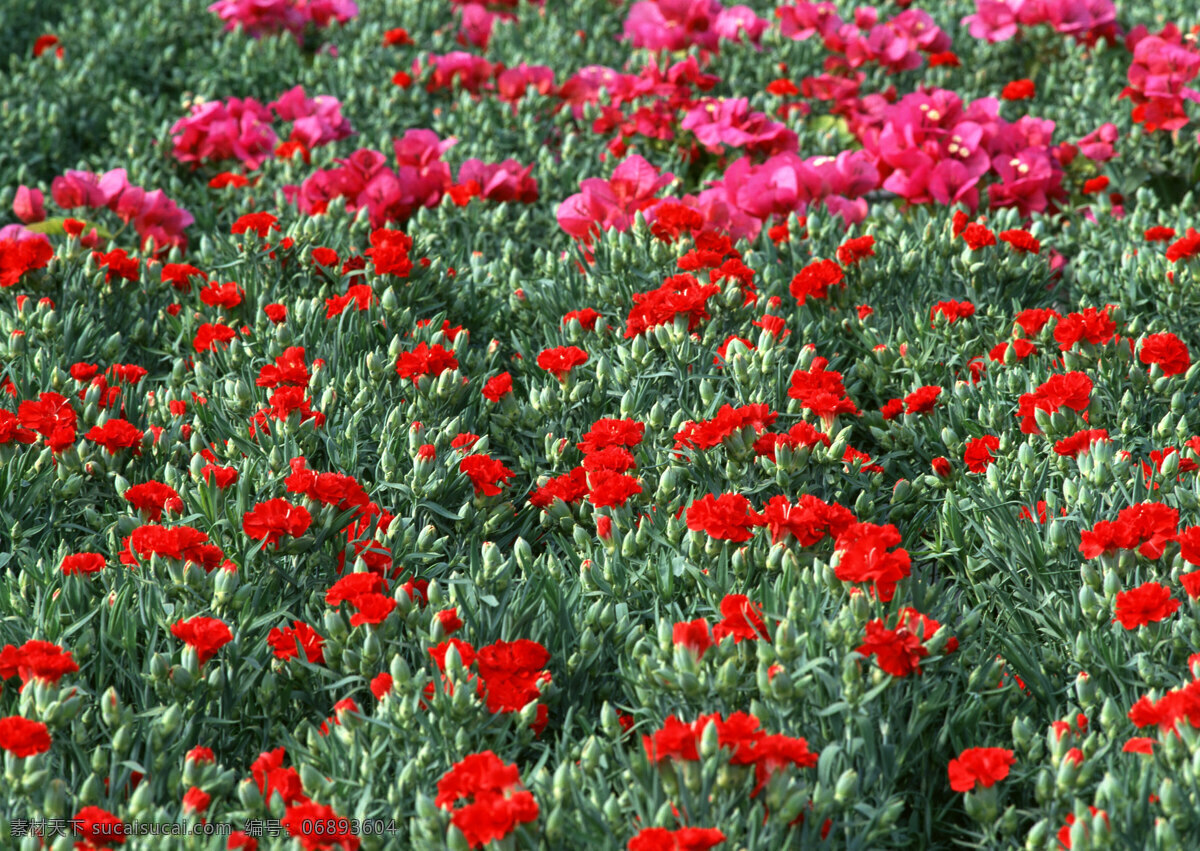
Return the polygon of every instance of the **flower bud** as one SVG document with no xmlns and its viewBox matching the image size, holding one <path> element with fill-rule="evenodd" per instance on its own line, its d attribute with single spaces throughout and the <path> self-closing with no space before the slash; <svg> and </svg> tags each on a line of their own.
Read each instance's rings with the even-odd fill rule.
<svg viewBox="0 0 1200 851">
<path fill-rule="evenodd" d="M 848 769 L 840 775 L 835 787 L 834 800 L 839 804 L 844 805 L 857 797 L 858 775 L 856 771 L 852 769 Z"/>
</svg>

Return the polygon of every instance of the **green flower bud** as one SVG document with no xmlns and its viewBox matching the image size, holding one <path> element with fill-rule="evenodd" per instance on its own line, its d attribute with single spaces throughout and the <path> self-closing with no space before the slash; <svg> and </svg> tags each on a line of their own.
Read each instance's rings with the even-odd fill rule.
<svg viewBox="0 0 1200 851">
<path fill-rule="evenodd" d="M 841 774 L 835 786 L 834 797 L 835 802 L 844 806 L 850 801 L 857 798 L 858 780 L 858 773 L 852 769 L 848 769 Z"/>
</svg>

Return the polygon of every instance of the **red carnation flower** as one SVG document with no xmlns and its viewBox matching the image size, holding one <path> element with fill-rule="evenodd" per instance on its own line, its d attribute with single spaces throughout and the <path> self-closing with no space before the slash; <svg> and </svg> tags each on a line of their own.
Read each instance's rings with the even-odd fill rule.
<svg viewBox="0 0 1200 851">
<path fill-rule="evenodd" d="M 837 249 L 837 259 L 844 266 L 848 267 L 856 264 L 864 258 L 874 256 L 873 247 L 875 243 L 874 237 L 870 235 L 860 237 L 848 240 Z"/>
<path fill-rule="evenodd" d="M 53 744 L 46 724 L 18 716 L 0 717 L 0 748 L 16 757 L 21 758 L 47 752 Z"/>
<path fill-rule="evenodd" d="M 1143 363 L 1159 365 L 1164 375 L 1169 376 L 1181 374 L 1187 371 L 1191 365 L 1189 348 L 1173 333 L 1160 333 L 1147 336 L 1142 342 L 1139 357 Z"/>
<path fill-rule="evenodd" d="M 928 655 L 928 650 L 924 647 L 921 638 L 903 626 L 896 629 L 887 629 L 883 619 L 876 619 L 866 623 L 866 632 L 863 644 L 858 647 L 856 651 L 866 656 L 874 656 L 880 668 L 887 673 L 895 677 L 905 677 L 914 672 L 920 673 L 920 660 Z"/>
<path fill-rule="evenodd" d="M 793 278 L 789 286 L 789 291 L 796 299 L 798 304 L 803 305 L 808 297 L 823 299 L 827 297 L 829 287 L 838 284 L 844 284 L 844 273 L 841 267 L 832 260 L 822 259 L 813 262 L 801 269 Z"/>
<path fill-rule="evenodd" d="M 109 283 L 114 276 L 131 281 L 138 281 L 139 260 L 129 257 L 124 249 L 119 248 L 107 253 L 93 252 L 92 257 L 98 267 L 105 269 L 105 283 Z"/>
<path fill-rule="evenodd" d="M 1167 249 L 1166 258 L 1169 262 L 1176 262 L 1193 259 L 1200 254 L 1200 233 L 1194 228 L 1189 227 L 1186 235 L 1175 242 Z"/>
<path fill-rule="evenodd" d="M 597 319 L 602 315 L 592 308 L 584 308 L 584 309 L 571 311 L 564 315 L 562 319 L 562 324 L 567 325 L 571 320 L 576 320 L 584 330 L 594 330 Z"/>
<path fill-rule="evenodd" d="M 970 471 L 976 473 L 984 473 L 989 465 L 995 460 L 991 453 L 999 448 L 1000 440 L 996 435 L 985 435 L 978 438 L 974 438 L 969 441 L 964 451 L 964 462 Z"/>
<path fill-rule="evenodd" d="M 931 325 L 937 314 L 943 315 L 948 322 L 952 323 L 961 318 L 966 318 L 974 315 L 976 309 L 974 304 L 967 302 L 961 302 L 954 300 L 940 301 L 932 307 L 930 313 Z"/>
<path fill-rule="evenodd" d="M 839 555 L 835 575 L 841 581 L 856 583 L 870 583 L 879 599 L 888 603 L 894 595 L 897 583 L 911 574 L 911 560 L 907 551 L 901 548 L 889 552 L 890 547 L 898 547 L 902 539 L 896 526 L 857 522 L 848 525 L 840 532 L 835 542 L 835 554 Z"/>
<path fill-rule="evenodd" d="M 377 275 L 393 275 L 404 278 L 408 277 L 413 267 L 409 254 L 413 243 L 412 238 L 401 231 L 378 228 L 370 235 L 371 248 L 363 253 L 372 259 L 374 270 Z"/>
<path fill-rule="evenodd" d="M 188 620 L 181 620 L 172 626 L 171 631 L 174 636 L 196 650 L 199 664 L 203 665 L 214 656 L 219 649 L 232 640 L 232 634 L 228 626 L 219 619 L 208 617 L 194 617 Z"/>
<path fill-rule="evenodd" d="M 708 495 L 690 505 L 687 510 L 687 523 L 689 530 L 706 532 L 713 539 L 739 542 L 749 540 L 753 535 L 753 528 L 765 524 L 764 517 L 752 509 L 750 502 L 746 497 L 739 494 L 728 493 L 718 496 Z"/>
<path fill-rule="evenodd" d="M 518 825 L 536 820 L 539 813 L 538 805 L 530 792 L 519 788 L 520 779 L 516 765 L 506 765 L 491 750 L 469 755 L 456 764 L 439 780 L 435 802 L 438 807 L 452 812 L 451 822 L 464 833 L 470 848 L 479 848 L 488 843 L 508 836 Z"/>
<path fill-rule="evenodd" d="M 296 619 L 291 627 L 273 628 L 268 635 L 268 643 L 273 649 L 275 657 L 281 659 L 299 658 L 301 651 L 309 663 L 324 664 L 323 648 L 324 640 L 310 625 Z"/>
<path fill-rule="evenodd" d="M 143 513 L 148 522 L 158 523 L 164 510 L 179 513 L 183 511 L 183 503 L 177 491 L 165 484 L 155 481 L 151 481 L 129 487 L 121 497 L 137 510 Z"/>
<path fill-rule="evenodd" d="M 1021 432 L 1028 434 L 1039 434 L 1040 430 L 1036 423 L 1035 410 L 1044 410 L 1052 414 L 1065 407 L 1081 412 L 1087 410 L 1093 385 L 1091 380 L 1085 373 L 1070 372 L 1053 376 L 1031 393 L 1022 394 L 1019 400 L 1018 416 L 1022 417 Z"/>
<path fill-rule="evenodd" d="M 457 369 L 459 365 L 453 350 L 447 350 L 439 343 L 431 347 L 423 341 L 413 351 L 400 353 L 395 370 L 401 378 L 411 378 L 416 385 L 421 375 L 439 376 L 443 371 Z"/>
<path fill-rule="evenodd" d="M 972 251 L 977 251 L 984 247 L 995 245 L 997 240 L 995 234 L 988 228 L 984 225 L 978 223 L 972 222 L 965 227 L 962 233 L 962 237 Z"/>
<path fill-rule="evenodd" d="M 255 233 L 261 238 L 266 238 L 271 230 L 279 231 L 278 218 L 273 214 L 266 212 L 257 212 L 242 215 L 231 226 L 231 234 L 240 235 L 249 232 Z"/>
<path fill-rule="evenodd" d="M 140 454 L 140 447 L 145 433 L 124 419 L 113 418 L 109 420 L 102 426 L 94 426 L 85 434 L 84 438 L 105 448 L 109 453 L 115 455 L 120 449 L 133 449 L 135 454 Z"/>
<path fill-rule="evenodd" d="M 745 640 L 766 640 L 769 644 L 770 638 L 766 625 L 762 618 L 762 606 L 756 603 L 752 603 L 746 595 L 732 594 L 724 597 L 720 605 L 720 611 L 724 619 L 713 626 L 713 639 L 718 642 L 728 635 L 733 635 L 735 643 Z"/>
<path fill-rule="evenodd" d="M 64 575 L 81 574 L 90 574 L 98 572 L 104 569 L 106 565 L 106 559 L 102 554 L 85 552 L 64 556 L 60 566 L 61 571 Z"/>
<path fill-rule="evenodd" d="M 991 787 L 997 782 L 1006 778 L 1015 760 L 1013 752 L 1002 748 L 972 748 L 962 751 L 957 759 L 950 760 L 948 771 L 951 787 L 956 792 L 971 792 L 977 783 L 984 788 Z"/>
<path fill-rule="evenodd" d="M 1154 582 L 1146 582 L 1136 588 L 1116 594 L 1115 622 L 1119 622 L 1127 630 L 1135 629 L 1149 623 L 1161 621 L 1173 614 L 1182 605 L 1179 600 L 1172 597 L 1169 589 L 1162 585 Z"/>
<path fill-rule="evenodd" d="M 311 515 L 305 507 L 294 505 L 282 498 L 275 498 L 259 504 L 251 511 L 243 513 L 243 528 L 248 537 L 257 540 L 265 540 L 267 545 L 278 546 L 281 536 L 299 537 L 307 531 L 311 523 Z"/>
<path fill-rule="evenodd" d="M 125 837 L 123 832 L 124 822 L 113 814 L 96 806 L 88 806 L 81 809 L 69 823 L 72 829 L 81 836 L 86 844 L 84 847 L 102 849 L 112 844 L 123 844 Z"/>
<path fill-rule="evenodd" d="M 717 828 L 708 828 L 686 827 L 675 830 L 656 828 L 643 828 L 628 842 L 628 851 L 707 851 L 725 840 L 725 834 Z"/>
<path fill-rule="evenodd" d="M 1013 249 L 1023 253 L 1040 254 L 1040 241 L 1024 229 L 1013 229 L 1004 231 L 999 234 L 999 239 L 1011 245 Z"/>
<path fill-rule="evenodd" d="M 511 373 L 505 372 L 491 378 L 485 383 L 482 389 L 482 395 L 491 402 L 496 403 L 505 395 L 512 392 L 512 378 Z"/>
<path fill-rule="evenodd" d="M 241 304 L 243 300 L 244 292 L 237 283 L 232 281 L 224 284 L 210 283 L 199 291 L 201 300 L 205 305 L 231 310 Z"/>
<path fill-rule="evenodd" d="M 609 419 L 601 419 L 596 421 L 578 444 L 577 448 L 584 453 L 591 453 L 613 446 L 635 447 L 643 440 L 645 429 L 644 424 L 633 420 Z"/>
<path fill-rule="evenodd" d="M 1036 90 L 1034 82 L 1026 78 L 1012 81 L 1006 84 L 1002 90 L 1001 97 L 1006 100 L 1012 101 L 1028 99 L 1034 97 Z"/>
<path fill-rule="evenodd" d="M 702 618 L 687 622 L 678 622 L 674 624 L 672 634 L 673 645 L 686 647 L 698 659 L 702 658 L 705 653 L 713 644 L 713 640 L 709 623 Z"/>
<path fill-rule="evenodd" d="M 501 495 L 503 485 L 515 477 L 515 473 L 500 461 L 484 454 L 464 457 L 460 462 L 459 469 L 469 477 L 475 489 L 476 495 L 491 496 Z"/>
<path fill-rule="evenodd" d="M 550 348 L 541 352 L 537 359 L 537 366 L 553 374 L 559 381 L 563 381 L 574 367 L 584 364 L 588 361 L 588 354 L 576 346 Z"/>
<path fill-rule="evenodd" d="M 936 402 L 942 391 L 941 386 L 923 386 L 904 397 L 905 412 L 909 414 L 917 414 L 930 412 L 934 409 Z"/>
<path fill-rule="evenodd" d="M 288 806 L 280 823 L 305 851 L 330 851 L 336 847 L 346 851 L 357 851 L 361 841 L 351 830 L 350 822 L 328 806 L 304 799 Z"/>
</svg>

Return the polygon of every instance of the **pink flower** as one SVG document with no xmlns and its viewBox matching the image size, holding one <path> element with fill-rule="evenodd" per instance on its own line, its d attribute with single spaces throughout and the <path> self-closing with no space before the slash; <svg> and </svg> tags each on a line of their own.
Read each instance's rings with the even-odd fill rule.
<svg viewBox="0 0 1200 851">
<path fill-rule="evenodd" d="M 624 27 L 624 38 L 630 41 L 633 47 L 651 50 L 683 51 L 694 45 L 713 52 L 717 50 L 720 37 L 714 26 L 717 18 L 724 10 L 718 0 L 641 0 L 631 6 Z"/>
<path fill-rule="evenodd" d="M 340 102 L 332 96 L 322 95 L 310 99 L 306 96 L 302 86 L 296 86 L 267 105 L 274 111 L 280 120 L 293 122 L 293 128 L 289 138 L 302 143 L 306 148 L 310 149 L 346 138 L 355 133 L 347 119 L 342 116 Z"/>
<path fill-rule="evenodd" d="M 713 28 L 720 39 L 736 42 L 741 42 L 743 33 L 749 42 L 758 48 L 762 35 L 769 26 L 769 21 L 758 17 L 752 9 L 743 5 L 737 5 L 720 11 L 714 24 Z"/>
<path fill-rule="evenodd" d="M 51 186 L 51 194 L 55 204 L 66 210 L 82 207 L 96 208 L 105 206 L 121 194 L 128 185 L 125 169 L 113 169 L 103 175 L 82 171 L 69 171 L 53 180 Z"/>
<path fill-rule="evenodd" d="M 1017 16 L 1026 0 L 976 0 L 976 13 L 963 18 L 962 23 L 968 26 L 972 38 L 987 40 L 990 44 L 1009 40 L 1015 36 L 1018 30 Z"/>
<path fill-rule="evenodd" d="M 358 15 L 358 7 L 352 0 L 240 0 L 219 0 L 208 7 L 208 11 L 215 13 L 225 22 L 225 30 L 231 31 L 240 27 L 246 35 L 256 38 L 283 31 L 291 33 L 299 43 L 305 29 L 310 23 L 319 28 L 324 28 L 334 21 L 343 24 Z"/>
<path fill-rule="evenodd" d="M 844 23 L 838 15 L 836 7 L 832 2 L 813 3 L 802 0 L 793 6 L 784 6 L 776 10 L 776 15 L 780 20 L 781 33 L 784 37 L 799 41 L 805 40 L 816 34 L 826 37 L 836 32 Z"/>
<path fill-rule="evenodd" d="M 1119 131 L 1116 125 L 1110 122 L 1102 125 L 1078 141 L 1079 152 L 1085 157 L 1099 163 L 1106 162 L 1118 156 L 1113 144 L 1119 139 Z"/>
<path fill-rule="evenodd" d="M 430 92 L 457 86 L 473 94 L 477 93 L 489 82 L 493 79 L 498 67 L 482 57 L 462 51 L 453 51 L 442 55 L 432 54 L 428 57 L 426 68 L 433 69 L 424 87 Z M 419 60 L 413 63 L 414 77 L 421 72 Z"/>
<path fill-rule="evenodd" d="M 20 185 L 17 189 L 13 203 L 13 213 L 22 223 L 29 224 L 45 220 L 44 198 L 43 193 L 38 189 Z"/>
<path fill-rule="evenodd" d="M 267 107 L 252 98 L 230 98 L 225 101 L 212 101 L 194 105 L 189 115 L 177 121 L 171 128 L 174 155 L 179 162 L 197 165 L 238 158 L 248 169 L 256 169 L 266 160 L 272 157 L 277 138 L 270 126 L 271 115 Z"/>
<path fill-rule="evenodd" d="M 1200 73 L 1200 53 L 1181 45 L 1179 31 L 1170 32 L 1165 29 L 1161 35 L 1141 37 L 1133 48 L 1133 59 L 1127 74 L 1129 85 L 1120 96 L 1128 97 L 1134 102 L 1133 121 L 1142 124 L 1147 132 L 1158 130 L 1174 131 L 1186 126 L 1189 119 L 1182 105 L 1185 100 L 1200 101 L 1200 93 L 1185 85 Z"/>
<path fill-rule="evenodd" d="M 316 171 L 299 186 L 284 186 L 285 196 L 308 215 L 322 214 L 334 198 L 345 198 L 347 211 L 354 212 L 365 207 L 369 210 L 372 228 L 378 228 L 390 222 L 404 222 L 421 206 L 434 207 L 453 184 L 449 165 L 441 160 L 441 155 L 457 142 L 454 138 L 443 140 L 430 130 L 410 129 L 393 144 L 398 167 L 394 170 L 388 166 L 386 156 L 378 151 L 363 148 L 336 162 L 341 167 Z"/>
<path fill-rule="evenodd" d="M 1020 217 L 1027 218 L 1034 212 L 1045 212 L 1052 201 L 1064 199 L 1065 195 L 1061 185 L 1062 170 L 1046 148 L 1029 147 L 1010 157 L 998 156 L 993 160 L 993 166 L 1003 181 L 989 186 L 992 207 L 1015 207 Z"/>
<path fill-rule="evenodd" d="M 512 68 L 508 68 L 496 75 L 497 97 L 501 100 L 515 105 L 525 94 L 531 86 L 539 94 L 552 94 L 555 88 L 553 69 L 547 66 L 530 66 L 523 62 Z"/>
<path fill-rule="evenodd" d="M 499 202 L 512 202 L 531 203 L 538 200 L 539 196 L 537 181 L 530 176 L 533 166 L 521 166 L 515 159 L 508 159 L 500 163 L 487 164 L 477 159 L 468 159 L 460 166 L 457 181 L 461 185 L 473 180 L 477 182 L 480 188 L 480 194 L 484 199 Z"/>
<path fill-rule="evenodd" d="M 660 174 L 656 168 L 640 156 L 634 154 L 618 165 L 610 179 L 588 178 L 580 183 L 581 192 L 571 196 L 561 203 L 556 214 L 560 227 L 570 235 L 589 245 L 596 230 L 602 231 L 614 228 L 622 232 L 631 226 L 634 214 L 655 204 L 657 192 L 675 179 L 672 173 Z"/>
<path fill-rule="evenodd" d="M 798 149 L 797 135 L 782 124 L 772 121 L 763 113 L 750 111 L 748 98 L 702 99 L 685 114 L 679 127 L 693 132 L 700 143 L 713 153 L 720 153 L 723 145 L 745 149 L 747 153 L 771 155 L 787 151 L 794 152 Z"/>
</svg>

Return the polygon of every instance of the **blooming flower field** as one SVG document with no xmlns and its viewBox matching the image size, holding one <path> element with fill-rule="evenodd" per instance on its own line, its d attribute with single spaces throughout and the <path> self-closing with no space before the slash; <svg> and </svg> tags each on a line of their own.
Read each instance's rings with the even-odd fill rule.
<svg viewBox="0 0 1200 851">
<path fill-rule="evenodd" d="M 0 70 L 0 847 L 18 849 L 627 849 L 631 851 L 942 848 L 1200 848 L 1200 285 L 1200 17 L 1171 0 L 948 0 L 939 4 L 696 0 L 196 0 L 71 4 L 5 0 Z"/>
</svg>

